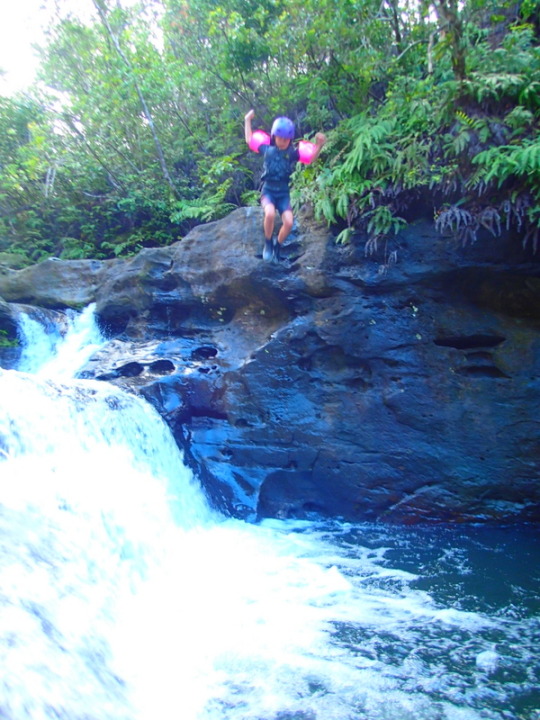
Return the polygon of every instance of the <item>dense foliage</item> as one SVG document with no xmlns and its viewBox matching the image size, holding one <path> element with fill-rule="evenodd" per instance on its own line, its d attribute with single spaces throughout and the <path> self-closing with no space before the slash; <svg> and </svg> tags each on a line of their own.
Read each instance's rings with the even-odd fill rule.
<svg viewBox="0 0 540 720">
<path fill-rule="evenodd" d="M 48 256 L 105 258 L 137 252 L 143 246 L 166 245 L 180 238 L 193 224 L 221 217 L 238 205 L 255 202 L 259 159 L 244 147 L 242 122 L 247 109 L 256 109 L 256 126 L 267 127 L 276 114 L 289 114 L 304 137 L 324 129 L 330 139 L 318 163 L 295 173 L 295 203 L 310 203 L 316 215 L 334 226 L 340 242 L 361 232 L 370 252 L 384 247 L 387 261 L 394 254 L 387 240 L 419 214 L 430 214 L 439 230 L 469 242 L 482 230 L 495 236 L 508 227 L 532 253 L 540 240 L 540 0 L 425 0 L 147 0 L 123 6 L 111 0 L 88 0 L 93 20 L 81 20 L 65 11 L 50 24 L 38 84 L 24 95 L 0 98 L 0 262 L 27 264 Z"/>
</svg>

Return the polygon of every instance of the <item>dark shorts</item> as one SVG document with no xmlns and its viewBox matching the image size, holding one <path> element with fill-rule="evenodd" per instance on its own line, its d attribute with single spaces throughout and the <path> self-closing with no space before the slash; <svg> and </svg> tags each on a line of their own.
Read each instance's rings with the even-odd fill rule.
<svg viewBox="0 0 540 720">
<path fill-rule="evenodd" d="M 261 204 L 263 208 L 272 203 L 281 216 L 286 210 L 292 211 L 290 200 L 289 191 L 276 193 L 263 186 L 261 198 Z"/>
</svg>

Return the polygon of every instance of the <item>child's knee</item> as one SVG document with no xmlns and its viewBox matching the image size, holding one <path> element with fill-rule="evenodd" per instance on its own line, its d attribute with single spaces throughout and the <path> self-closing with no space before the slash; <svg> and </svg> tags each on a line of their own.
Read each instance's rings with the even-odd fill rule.
<svg viewBox="0 0 540 720">
<path fill-rule="evenodd" d="M 264 212 L 265 218 L 267 218 L 274 221 L 276 212 L 274 205 L 270 204 L 267 204 L 264 208 Z"/>
<path fill-rule="evenodd" d="M 291 213 L 285 213 L 282 217 L 282 223 L 288 233 L 292 230 L 294 219 Z"/>
</svg>

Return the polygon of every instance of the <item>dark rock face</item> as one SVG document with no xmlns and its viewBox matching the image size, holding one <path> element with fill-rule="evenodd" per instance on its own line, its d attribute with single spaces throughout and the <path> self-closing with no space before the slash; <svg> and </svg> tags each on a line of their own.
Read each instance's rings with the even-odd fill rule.
<svg viewBox="0 0 540 720">
<path fill-rule="evenodd" d="M 427 223 L 413 226 L 400 238 L 397 263 L 381 273 L 377 261 L 365 257 L 363 243 L 337 247 L 326 231 L 304 222 L 283 253 L 287 258 L 278 264 L 261 261 L 261 210 L 244 207 L 220 222 L 198 227 L 186 238 L 168 249 L 147 249 L 132 259 L 106 262 L 49 263 L 0 276 L 0 294 L 5 300 L 61 308 L 95 300 L 100 320 L 114 338 L 86 366 L 84 375 L 108 380 L 142 394 L 161 412 L 217 506 L 240 517 L 305 516 L 315 512 L 349 519 L 397 522 L 539 521 L 540 517 L 540 264 L 521 252 L 519 243 L 496 241 L 461 249 L 434 234 Z"/>
<path fill-rule="evenodd" d="M 17 326 L 16 313 L 11 305 L 0 298 L 0 366 L 8 368 L 14 365 L 19 355 L 17 345 Z"/>
</svg>

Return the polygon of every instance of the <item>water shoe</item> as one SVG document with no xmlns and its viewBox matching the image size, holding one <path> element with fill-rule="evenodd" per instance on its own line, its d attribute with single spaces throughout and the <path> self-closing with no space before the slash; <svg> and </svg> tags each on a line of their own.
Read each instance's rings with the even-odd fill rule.
<svg viewBox="0 0 540 720">
<path fill-rule="evenodd" d="M 268 261 L 272 260 L 273 255 L 273 251 L 272 240 L 267 240 L 265 239 L 262 256 L 264 261 Z"/>
</svg>

